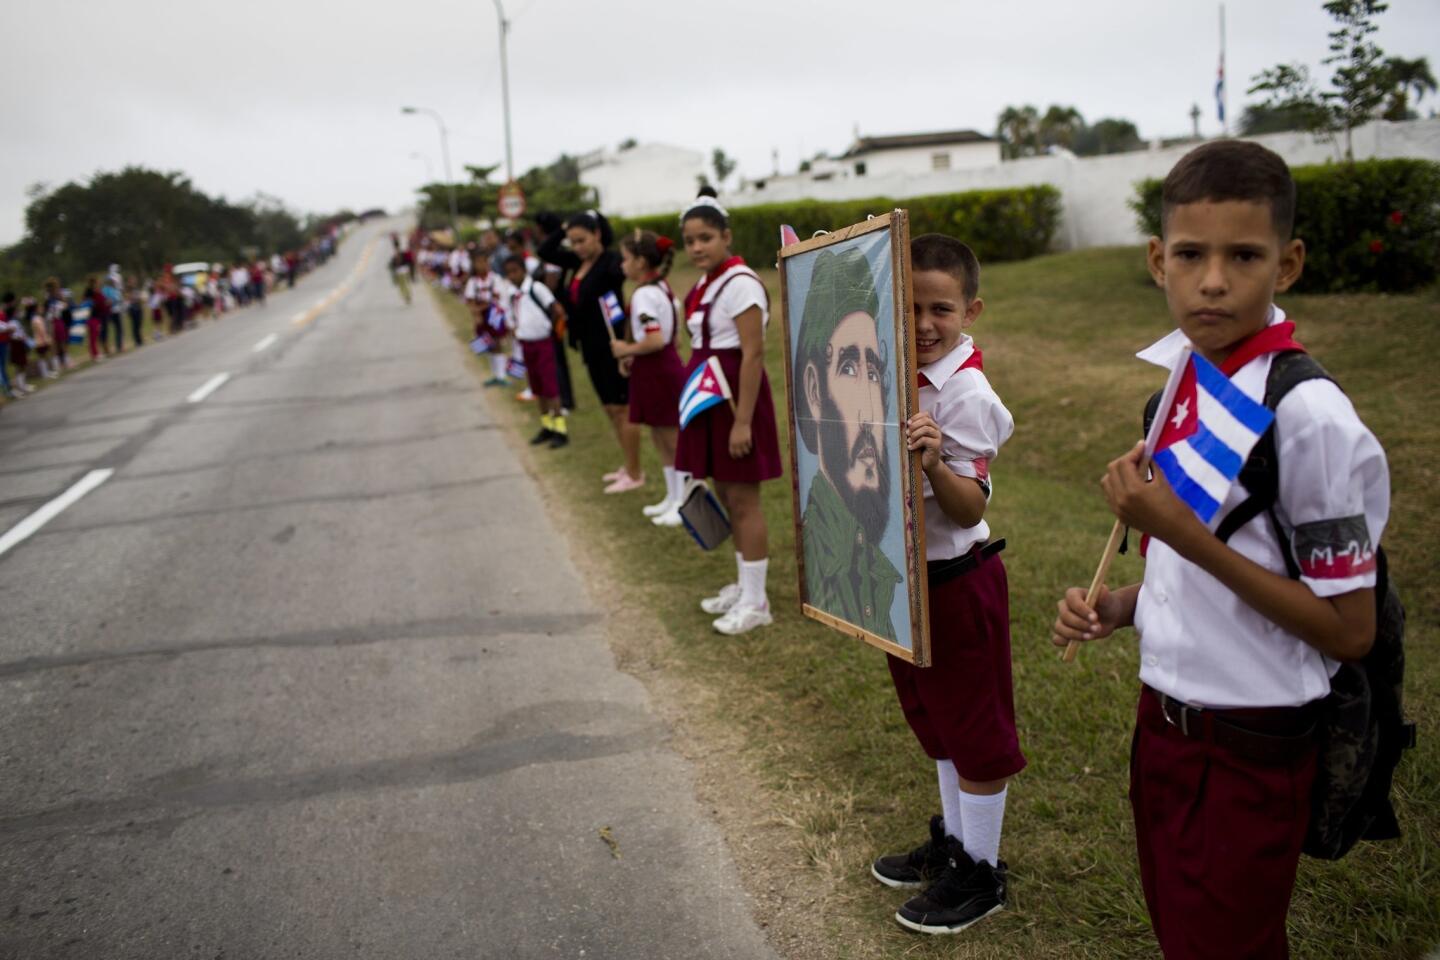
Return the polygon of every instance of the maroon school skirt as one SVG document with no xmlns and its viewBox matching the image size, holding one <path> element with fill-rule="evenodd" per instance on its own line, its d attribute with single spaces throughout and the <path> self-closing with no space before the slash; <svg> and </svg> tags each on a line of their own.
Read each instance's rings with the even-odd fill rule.
<svg viewBox="0 0 1440 960">
<path fill-rule="evenodd" d="M 629 405 L 629 422 L 655 427 L 677 427 L 679 420 L 678 402 L 685 378 L 685 369 L 673 344 L 668 344 L 661 350 L 653 353 L 634 356 L 630 374 Z"/>
<path fill-rule="evenodd" d="M 559 397 L 559 393 L 555 342 L 550 338 L 530 341 L 524 340 L 520 341 L 529 387 L 536 397 L 547 399 Z"/>
<path fill-rule="evenodd" d="M 728 403 L 717 404 L 696 417 L 679 433 L 675 469 L 700 477 L 712 477 L 718 481 L 736 483 L 757 483 L 780 477 L 782 473 L 775 414 L 768 378 L 763 372 L 752 420 L 752 449 L 749 455 L 737 460 L 729 453 L 729 436 L 735 420 Z M 712 355 L 717 356 L 733 394 L 738 397 L 741 352 L 739 348 L 713 350 L 697 348 L 693 351 L 685 371 L 686 377 Z"/>
<path fill-rule="evenodd" d="M 1007 574 L 1000 556 L 992 554 L 971 571 L 930 589 L 929 599 L 932 666 L 920 669 L 897 657 L 887 657 L 897 695 L 908 724 L 929 757 L 953 761 L 961 777 L 980 783 L 1016 775 L 1027 763 L 1018 743 L 1013 700 Z"/>
</svg>

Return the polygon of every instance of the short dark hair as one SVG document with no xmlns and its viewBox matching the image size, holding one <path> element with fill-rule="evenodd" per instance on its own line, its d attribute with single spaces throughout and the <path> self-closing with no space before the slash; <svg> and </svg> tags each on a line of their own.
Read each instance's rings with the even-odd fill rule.
<svg viewBox="0 0 1440 960">
<path fill-rule="evenodd" d="M 1257 143 L 1241 140 L 1223 139 L 1210 142 L 1187 153 L 1172 169 L 1165 179 L 1162 188 L 1162 233 L 1168 223 L 1170 212 L 1177 206 L 1201 202 L 1243 201 L 1269 204 L 1274 229 L 1282 241 L 1289 240 L 1293 231 L 1296 189 L 1287 164 L 1279 155 Z"/>
<path fill-rule="evenodd" d="M 960 281 L 964 298 L 968 302 L 978 297 L 980 280 L 980 263 L 969 246 L 955 238 L 944 234 L 932 233 L 914 238 L 911 242 L 911 271 L 933 270 L 946 273 Z"/>
<path fill-rule="evenodd" d="M 509 267 L 512 263 L 517 264 L 523 269 L 527 266 L 524 257 L 513 254 L 504 258 L 502 262 L 502 268 Z"/>
</svg>

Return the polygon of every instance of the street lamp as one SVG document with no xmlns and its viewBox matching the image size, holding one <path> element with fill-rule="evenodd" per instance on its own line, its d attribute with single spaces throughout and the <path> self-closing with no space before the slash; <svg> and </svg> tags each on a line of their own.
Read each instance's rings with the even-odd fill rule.
<svg viewBox="0 0 1440 960">
<path fill-rule="evenodd" d="M 433 117 L 436 121 L 439 128 L 442 150 L 442 159 L 449 200 L 451 226 L 454 237 L 458 243 L 458 211 L 450 164 L 448 149 L 448 132 L 443 120 L 438 112 L 429 108 L 409 106 L 401 107 L 402 114 L 424 113 Z"/>
<path fill-rule="evenodd" d="M 427 173 L 427 183 L 434 183 L 434 175 L 433 164 L 430 158 L 425 154 L 417 151 L 410 154 L 410 159 L 420 159 L 424 162 Z"/>
<path fill-rule="evenodd" d="M 494 0 L 499 22 L 500 59 L 502 74 L 502 92 L 505 133 L 506 167 L 507 182 L 514 182 L 509 92 L 508 87 L 507 39 L 509 24 L 505 17 L 501 0 Z"/>
</svg>

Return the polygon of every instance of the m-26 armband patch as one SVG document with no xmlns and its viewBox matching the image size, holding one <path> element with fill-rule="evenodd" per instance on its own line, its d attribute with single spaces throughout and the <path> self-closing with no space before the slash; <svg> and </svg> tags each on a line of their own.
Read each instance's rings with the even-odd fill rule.
<svg viewBox="0 0 1440 960">
<path fill-rule="evenodd" d="M 1295 528 L 1292 541 L 1295 556 L 1303 576 L 1314 579 L 1343 579 L 1368 573 L 1376 569 L 1376 552 L 1371 542 L 1365 517 L 1358 516 L 1300 524 Z"/>
</svg>

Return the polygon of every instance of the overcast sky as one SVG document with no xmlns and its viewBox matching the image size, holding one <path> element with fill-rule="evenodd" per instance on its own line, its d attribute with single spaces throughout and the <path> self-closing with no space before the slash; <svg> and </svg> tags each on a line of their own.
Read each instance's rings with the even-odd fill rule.
<svg viewBox="0 0 1440 960">
<path fill-rule="evenodd" d="M 1148 138 L 1186 132 L 1192 103 L 1200 103 L 1204 132 L 1217 131 L 1213 94 L 1218 54 L 1218 4 L 1139 0 L 809 0 L 747 0 L 702 4 L 678 0 L 504 0 L 512 25 L 509 49 L 516 170 L 632 137 L 708 150 L 719 145 L 738 158 L 743 176 L 769 173 L 774 149 L 784 170 L 820 150 L 842 151 L 853 135 L 967 128 L 993 133 L 997 114 L 1008 104 L 1074 104 L 1087 119 L 1125 116 Z M 438 109 L 449 127 L 452 163 L 496 163 L 504 158 L 496 16 L 492 0 L 345 0 L 251 0 L 214 4 L 160 0 L 2 0 L 0 7 L 5 92 L 0 102 L 0 245 L 21 237 L 27 188 L 39 181 L 54 186 L 131 164 L 185 172 L 200 189 L 238 201 L 263 190 L 301 212 L 407 206 L 427 172 L 422 153 L 440 174 L 439 135 L 431 118 L 399 114 L 405 103 Z M 1229 105 L 1238 118 L 1250 76 L 1278 61 L 1319 63 L 1331 25 L 1318 0 L 1234 0 L 1227 6 Z M 1440 71 L 1440 1 L 1393 0 L 1377 37 L 1387 55 L 1424 56 Z"/>
</svg>

